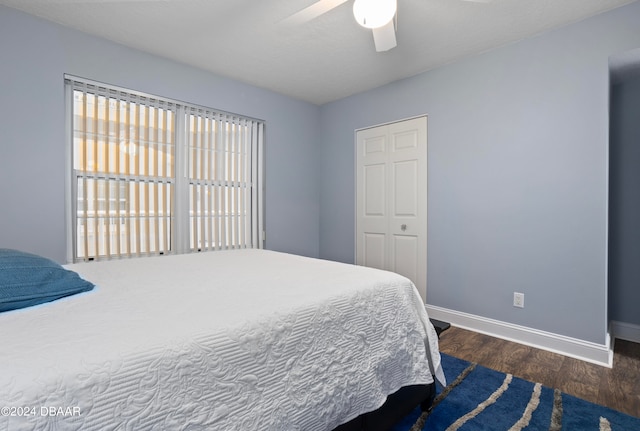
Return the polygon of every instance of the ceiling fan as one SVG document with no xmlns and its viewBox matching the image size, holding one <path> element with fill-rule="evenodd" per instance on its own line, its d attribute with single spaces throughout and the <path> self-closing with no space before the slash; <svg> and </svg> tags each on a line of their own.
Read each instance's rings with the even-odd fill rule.
<svg viewBox="0 0 640 431">
<path fill-rule="evenodd" d="M 355 0 L 353 6 L 354 19 L 362 26 L 372 30 L 376 52 L 382 52 L 387 51 L 397 46 L 396 36 L 397 16 L 397 0 Z M 283 20 L 283 22 L 292 25 L 300 25 L 312 20 L 351 0 L 319 0 L 314 3 Z M 493 0 L 463 0 L 466 1 L 480 3 L 488 3 Z"/>
<path fill-rule="evenodd" d="M 395 20 L 397 9 L 397 0 L 355 0 L 353 6 L 353 11 L 356 21 L 362 26 L 372 30 L 376 51 L 380 52 L 387 51 L 393 48 L 397 45 L 396 38 L 396 25 Z M 318 0 L 318 1 L 286 18 L 283 23 L 294 25 L 304 24 L 341 5 L 350 0 Z"/>
</svg>

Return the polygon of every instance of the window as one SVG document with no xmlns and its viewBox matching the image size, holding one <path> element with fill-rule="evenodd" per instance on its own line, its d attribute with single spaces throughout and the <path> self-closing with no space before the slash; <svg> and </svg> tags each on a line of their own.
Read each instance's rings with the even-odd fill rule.
<svg viewBox="0 0 640 431">
<path fill-rule="evenodd" d="M 76 261 L 233 248 L 260 248 L 262 244 L 262 157 L 264 133 L 264 123 L 258 120 L 146 95 L 75 78 L 66 77 L 70 138 L 70 215 L 69 260 Z"/>
</svg>

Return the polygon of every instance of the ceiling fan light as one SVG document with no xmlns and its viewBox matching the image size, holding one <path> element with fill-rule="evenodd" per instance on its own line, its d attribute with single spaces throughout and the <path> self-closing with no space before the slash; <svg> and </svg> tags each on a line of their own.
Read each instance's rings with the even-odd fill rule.
<svg viewBox="0 0 640 431">
<path fill-rule="evenodd" d="M 353 7 L 354 16 L 357 22 L 363 27 L 372 29 L 382 27 L 391 21 L 396 14 L 397 4 L 397 0 L 355 0 Z"/>
</svg>

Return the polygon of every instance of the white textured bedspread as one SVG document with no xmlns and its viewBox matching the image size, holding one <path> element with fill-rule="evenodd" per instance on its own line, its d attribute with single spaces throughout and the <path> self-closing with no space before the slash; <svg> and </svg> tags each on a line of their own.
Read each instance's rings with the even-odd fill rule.
<svg viewBox="0 0 640 431">
<path fill-rule="evenodd" d="M 236 250 L 67 265 L 97 286 L 93 291 L 23 310 L 0 313 L 0 430 L 273 430 L 294 431 L 329 430 L 362 413 L 378 408 L 389 394 L 406 385 L 432 383 L 431 368 L 443 379 L 436 336 L 417 291 L 407 279 L 389 272 L 261 250 Z"/>
</svg>

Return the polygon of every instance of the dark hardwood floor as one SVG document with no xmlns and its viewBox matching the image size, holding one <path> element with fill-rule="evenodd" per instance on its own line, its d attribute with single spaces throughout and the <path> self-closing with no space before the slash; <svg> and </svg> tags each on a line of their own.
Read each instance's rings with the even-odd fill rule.
<svg viewBox="0 0 640 431">
<path fill-rule="evenodd" d="M 440 343 L 441 352 L 534 382 L 539 382 L 548 387 L 556 388 L 566 393 L 640 418 L 640 344 L 619 340 L 615 342 L 613 365 L 612 369 L 542 350 L 492 337 L 453 326 L 441 334 Z"/>
</svg>

